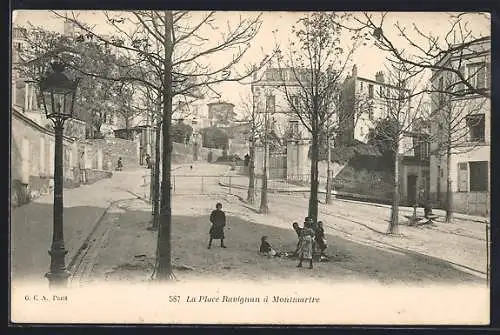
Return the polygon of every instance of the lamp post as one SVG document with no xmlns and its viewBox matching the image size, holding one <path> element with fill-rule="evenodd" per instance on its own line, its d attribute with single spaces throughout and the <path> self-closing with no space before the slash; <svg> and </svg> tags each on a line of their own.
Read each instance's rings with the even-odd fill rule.
<svg viewBox="0 0 500 335">
<path fill-rule="evenodd" d="M 192 124 L 193 133 L 192 138 L 193 136 L 193 159 L 195 163 L 198 159 L 198 141 L 197 124 L 198 122 L 196 117 L 193 117 Z"/>
<path fill-rule="evenodd" d="M 64 66 L 60 63 L 51 63 L 53 71 L 40 79 L 39 86 L 43 105 L 47 118 L 53 122 L 54 126 L 55 139 L 54 172 L 54 193 L 53 216 L 53 237 L 51 247 L 49 254 L 51 258 L 50 268 L 49 272 L 45 275 L 48 278 L 50 287 L 63 287 L 67 285 L 68 278 L 70 275 L 66 268 L 65 261 L 65 255 L 68 254 L 64 244 L 63 223 L 63 129 L 65 121 L 73 117 L 73 113 L 74 101 L 79 80 L 70 80 L 63 74 Z"/>
</svg>

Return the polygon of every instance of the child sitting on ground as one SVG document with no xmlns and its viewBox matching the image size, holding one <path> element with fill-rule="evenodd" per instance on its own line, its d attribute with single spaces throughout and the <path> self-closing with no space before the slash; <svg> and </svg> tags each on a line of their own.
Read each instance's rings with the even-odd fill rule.
<svg viewBox="0 0 500 335">
<path fill-rule="evenodd" d="M 281 257 L 282 255 L 282 253 L 276 251 L 267 240 L 269 238 L 266 236 L 262 236 L 261 239 L 261 243 L 259 251 L 261 254 L 270 257 Z"/>
</svg>

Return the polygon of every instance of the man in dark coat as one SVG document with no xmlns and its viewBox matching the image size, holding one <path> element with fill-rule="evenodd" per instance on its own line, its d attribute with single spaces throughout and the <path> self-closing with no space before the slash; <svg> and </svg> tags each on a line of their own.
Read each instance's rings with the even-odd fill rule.
<svg viewBox="0 0 500 335">
<path fill-rule="evenodd" d="M 208 247 L 210 250 L 213 239 L 221 239 L 221 248 L 227 248 L 224 244 L 224 229 L 226 222 L 225 214 L 222 210 L 222 206 L 221 202 L 216 204 L 216 209 L 211 213 L 210 217 L 210 221 L 212 225 L 209 232 L 210 236 Z"/>
</svg>

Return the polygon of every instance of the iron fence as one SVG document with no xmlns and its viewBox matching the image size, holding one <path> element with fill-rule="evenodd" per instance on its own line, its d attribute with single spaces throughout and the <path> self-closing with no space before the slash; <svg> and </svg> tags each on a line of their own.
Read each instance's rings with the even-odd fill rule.
<svg viewBox="0 0 500 335">
<path fill-rule="evenodd" d="M 192 175 L 188 174 L 184 175 L 171 175 L 171 193 L 174 195 L 200 195 L 223 194 L 227 194 L 228 192 L 227 187 L 221 187 L 220 183 L 223 178 L 221 175 Z M 152 171 L 143 175 L 142 192 L 142 196 L 146 199 L 151 200 L 151 195 L 154 191 L 154 183 L 150 182 L 155 179 Z"/>
</svg>

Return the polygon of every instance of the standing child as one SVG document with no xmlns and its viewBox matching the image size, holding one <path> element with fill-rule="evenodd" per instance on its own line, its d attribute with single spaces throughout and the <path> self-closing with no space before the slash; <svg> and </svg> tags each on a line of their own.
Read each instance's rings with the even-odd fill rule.
<svg viewBox="0 0 500 335">
<path fill-rule="evenodd" d="M 209 232 L 210 237 L 208 247 L 209 250 L 211 248 L 212 240 L 215 239 L 221 239 L 221 248 L 226 248 L 224 241 L 225 236 L 224 235 L 224 228 L 226 224 L 226 219 L 225 214 L 222 210 L 222 206 L 221 202 L 216 204 L 216 209 L 212 211 L 210 217 L 210 221 L 212 225 Z"/>
<path fill-rule="evenodd" d="M 297 235 L 298 239 L 297 245 L 295 250 L 293 254 L 295 256 L 297 256 L 300 248 L 300 244 L 301 230 L 302 232 L 303 228 L 301 228 L 297 222 L 293 222 L 292 226 Z"/>
<path fill-rule="evenodd" d="M 327 243 L 323 226 L 323 222 L 319 221 L 317 226 L 315 238 L 316 245 L 319 247 L 320 253 L 320 257 L 323 256 L 327 256 L 325 255 L 325 251 L 327 248 Z"/>
<path fill-rule="evenodd" d="M 309 269 L 313 269 L 313 242 L 315 234 L 312 228 L 312 220 L 308 217 L 304 223 L 304 227 L 301 232 L 300 241 L 300 247 L 299 251 L 300 261 L 297 267 L 301 267 L 304 260 L 309 260 Z"/>
</svg>

